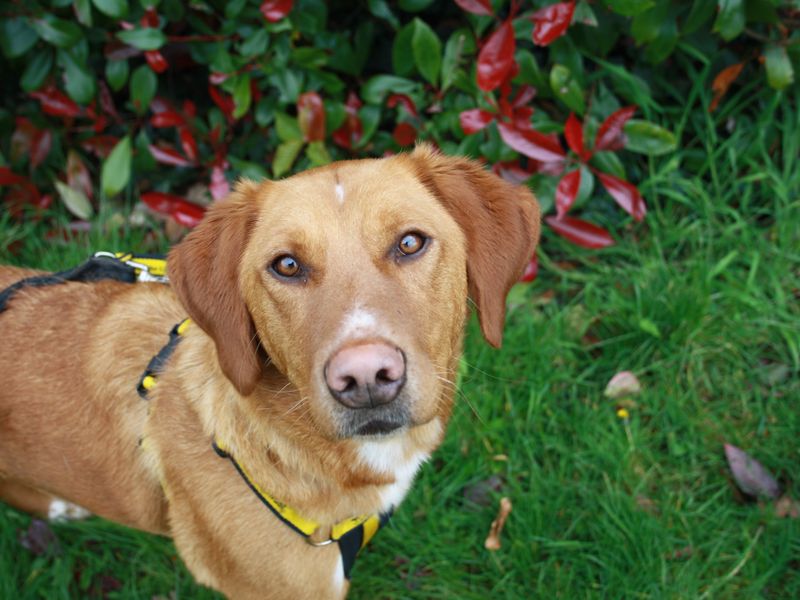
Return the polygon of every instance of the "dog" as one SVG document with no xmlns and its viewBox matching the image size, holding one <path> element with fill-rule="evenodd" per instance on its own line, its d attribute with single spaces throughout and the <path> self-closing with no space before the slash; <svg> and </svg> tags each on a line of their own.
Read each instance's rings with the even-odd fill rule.
<svg viewBox="0 0 800 600">
<path fill-rule="evenodd" d="M 352 557 L 406 494 L 418 470 L 442 440 L 453 403 L 455 378 L 470 301 L 474 303 L 485 340 L 499 348 L 505 317 L 505 297 L 531 257 L 539 237 L 539 207 L 529 189 L 502 180 L 474 161 L 446 156 L 424 144 L 407 155 L 332 163 L 279 181 L 240 182 L 168 256 L 169 285 L 104 280 L 20 288 L 0 314 L 0 499 L 21 509 L 55 518 L 93 514 L 145 531 L 170 536 L 196 580 L 233 598 L 341 598 L 347 595 Z M 180 342 L 171 346 L 143 400 L 135 390 L 149 361 L 164 347 L 171 328 L 181 321 Z M 42 272 L 2 266 L 0 289 Z"/>
</svg>

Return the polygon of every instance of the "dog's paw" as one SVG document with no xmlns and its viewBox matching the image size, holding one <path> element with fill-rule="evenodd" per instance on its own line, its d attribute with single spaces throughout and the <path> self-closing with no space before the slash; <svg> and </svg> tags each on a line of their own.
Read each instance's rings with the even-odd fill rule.
<svg viewBox="0 0 800 600">
<path fill-rule="evenodd" d="M 84 508 L 77 505 L 57 498 L 50 502 L 48 514 L 49 521 L 54 522 L 61 522 L 85 519 L 93 514 Z"/>
</svg>

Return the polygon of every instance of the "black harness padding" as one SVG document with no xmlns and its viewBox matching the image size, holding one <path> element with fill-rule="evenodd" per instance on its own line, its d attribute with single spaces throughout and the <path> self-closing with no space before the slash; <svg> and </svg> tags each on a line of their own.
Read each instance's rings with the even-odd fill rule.
<svg viewBox="0 0 800 600">
<path fill-rule="evenodd" d="M 8 302 L 18 290 L 27 287 L 41 287 L 61 284 L 67 282 L 94 282 L 109 279 L 127 283 L 136 283 L 136 275 L 135 268 L 124 263 L 114 258 L 106 257 L 93 257 L 75 268 L 55 273 L 30 277 L 17 281 L 0 292 L 0 312 L 5 311 Z"/>
</svg>

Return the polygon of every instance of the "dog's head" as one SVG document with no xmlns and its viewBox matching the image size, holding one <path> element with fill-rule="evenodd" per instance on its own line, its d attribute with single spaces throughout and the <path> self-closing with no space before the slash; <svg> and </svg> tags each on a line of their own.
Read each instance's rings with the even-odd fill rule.
<svg viewBox="0 0 800 600">
<path fill-rule="evenodd" d="M 258 394 L 270 419 L 290 422 L 331 439 L 383 434 L 448 417 L 452 400 L 454 373 L 460 350 L 468 296 L 475 304 L 484 336 L 494 347 L 501 344 L 506 295 L 532 255 L 539 233 L 539 209 L 528 189 L 510 185 L 470 160 L 444 156 L 423 145 L 412 153 L 385 159 L 340 162 L 277 182 L 239 183 L 229 198 L 211 208 L 203 222 L 169 255 L 169 271 L 173 287 L 192 319 L 214 340 L 221 369 L 242 396 Z M 293 404 L 263 382 L 270 361 L 298 392 Z"/>
</svg>

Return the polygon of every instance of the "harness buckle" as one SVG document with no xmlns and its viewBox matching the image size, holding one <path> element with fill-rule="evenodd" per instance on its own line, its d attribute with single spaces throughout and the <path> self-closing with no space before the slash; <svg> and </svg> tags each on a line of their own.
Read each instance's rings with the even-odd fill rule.
<svg viewBox="0 0 800 600">
<path fill-rule="evenodd" d="M 120 262 L 137 270 L 136 277 L 138 282 L 146 282 L 169 283 L 169 278 L 165 275 L 155 275 L 150 272 L 150 267 L 143 263 L 139 262 L 132 258 L 127 260 L 123 260 L 113 253 L 105 251 L 95 252 L 94 257 L 111 258 Z"/>
</svg>

